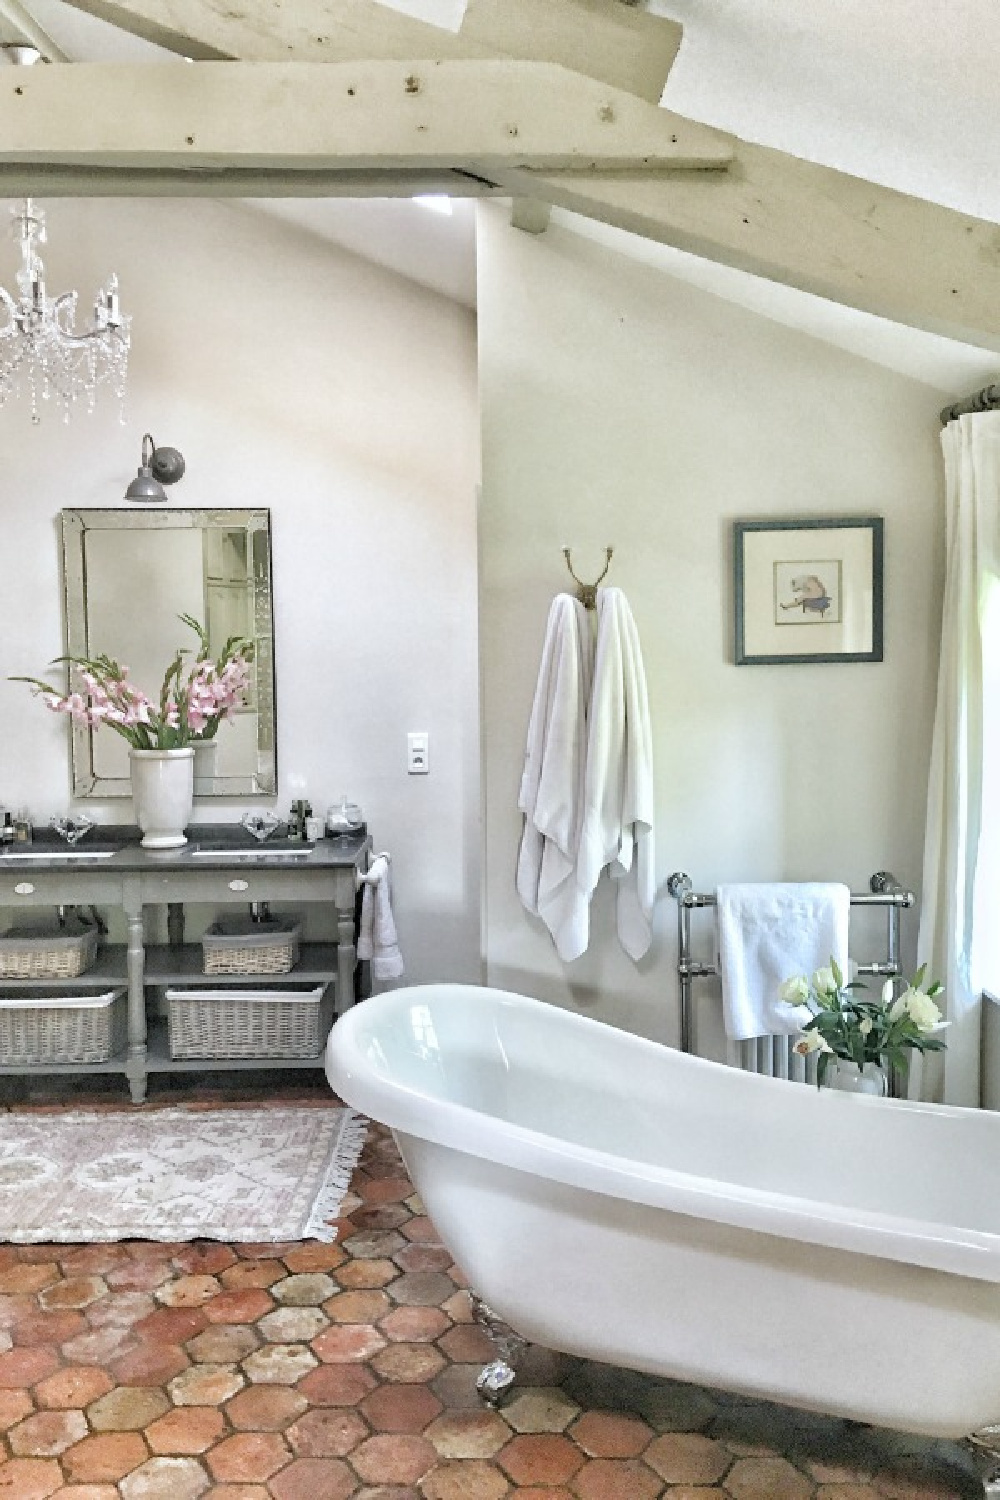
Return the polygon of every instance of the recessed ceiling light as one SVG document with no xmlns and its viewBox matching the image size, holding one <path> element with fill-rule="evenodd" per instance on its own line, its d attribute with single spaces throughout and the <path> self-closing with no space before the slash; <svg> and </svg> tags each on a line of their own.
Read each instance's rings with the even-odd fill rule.
<svg viewBox="0 0 1000 1500">
<path fill-rule="evenodd" d="M 446 215 L 451 215 L 453 210 L 451 197 L 444 194 L 422 194 L 413 196 L 412 201 L 421 206 L 434 212 Z"/>
</svg>

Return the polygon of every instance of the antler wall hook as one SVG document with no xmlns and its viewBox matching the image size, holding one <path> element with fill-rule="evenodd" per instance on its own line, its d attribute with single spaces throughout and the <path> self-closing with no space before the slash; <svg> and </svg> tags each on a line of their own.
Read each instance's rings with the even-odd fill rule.
<svg viewBox="0 0 1000 1500">
<path fill-rule="evenodd" d="M 587 609 L 595 609 L 597 588 L 608 573 L 614 550 L 611 546 L 606 548 L 606 562 L 603 570 L 597 579 L 592 583 L 586 583 L 577 576 L 572 567 L 570 547 L 564 545 L 562 549 L 568 570 L 578 587 L 577 596 Z"/>
</svg>

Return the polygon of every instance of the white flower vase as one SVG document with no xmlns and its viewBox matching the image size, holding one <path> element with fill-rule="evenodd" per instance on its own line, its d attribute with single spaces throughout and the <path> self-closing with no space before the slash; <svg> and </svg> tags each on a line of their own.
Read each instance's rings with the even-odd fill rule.
<svg viewBox="0 0 1000 1500">
<path fill-rule="evenodd" d="M 837 1058 L 827 1070 L 824 1086 L 837 1091 L 883 1097 L 888 1096 L 888 1078 L 885 1068 L 878 1064 L 870 1062 L 865 1063 L 863 1069 L 859 1069 L 856 1063 Z"/>
<path fill-rule="evenodd" d="M 165 849 L 183 846 L 187 841 L 185 831 L 193 809 L 194 753 L 193 746 L 167 750 L 130 750 L 132 788 L 136 819 L 143 835 L 141 843 L 144 848 Z"/>
</svg>

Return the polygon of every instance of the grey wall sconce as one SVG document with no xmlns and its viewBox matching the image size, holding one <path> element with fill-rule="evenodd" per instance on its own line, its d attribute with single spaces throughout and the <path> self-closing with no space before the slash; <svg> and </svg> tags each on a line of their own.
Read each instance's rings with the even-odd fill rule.
<svg viewBox="0 0 1000 1500">
<path fill-rule="evenodd" d="M 141 502 L 165 502 L 167 497 L 163 486 L 174 483 L 182 477 L 185 469 L 185 460 L 177 449 L 170 447 L 157 447 L 150 433 L 144 433 L 142 441 L 141 465 L 125 493 L 125 500 Z"/>
</svg>

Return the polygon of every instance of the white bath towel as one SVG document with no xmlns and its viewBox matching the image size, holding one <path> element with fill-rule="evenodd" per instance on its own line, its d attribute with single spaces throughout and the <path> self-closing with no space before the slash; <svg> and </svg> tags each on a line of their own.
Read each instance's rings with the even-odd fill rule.
<svg viewBox="0 0 1000 1500">
<path fill-rule="evenodd" d="M 646 682 L 637 630 L 628 604 L 620 588 L 599 590 L 596 656 L 590 705 L 582 827 L 576 880 L 588 903 L 605 868 L 617 882 L 617 928 L 620 943 L 632 959 L 637 960 L 650 948 L 655 891 L 652 739 Z"/>
<path fill-rule="evenodd" d="M 812 1014 L 806 1007 L 793 1007 L 780 999 L 780 987 L 786 979 L 800 975 L 808 977 L 834 959 L 847 977 L 850 892 L 846 885 L 831 883 L 721 884 L 717 891 L 718 942 L 725 1028 L 730 1039 L 745 1039 L 764 1035 L 795 1032 Z"/>
<path fill-rule="evenodd" d="M 561 959 L 576 957 L 587 945 L 587 906 L 574 879 L 580 831 L 586 746 L 586 713 L 593 672 L 593 646 L 587 614 L 581 602 L 567 594 L 559 594 L 550 607 L 537 683 L 530 717 L 518 805 L 525 817 L 517 863 L 516 888 L 525 909 L 539 916 L 549 930 Z"/>
<path fill-rule="evenodd" d="M 363 890 L 357 949 L 358 959 L 370 960 L 372 980 L 381 982 L 398 979 L 404 976 L 404 965 L 398 941 L 392 906 L 390 861 L 384 853 L 373 858 Z"/>
</svg>

